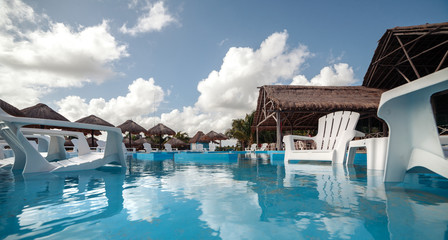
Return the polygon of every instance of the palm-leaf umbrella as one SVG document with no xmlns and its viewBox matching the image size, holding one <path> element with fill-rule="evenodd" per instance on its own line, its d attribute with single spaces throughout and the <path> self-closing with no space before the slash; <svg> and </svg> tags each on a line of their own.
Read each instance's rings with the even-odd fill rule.
<svg viewBox="0 0 448 240">
<path fill-rule="evenodd" d="M 207 136 L 212 140 L 210 141 L 214 141 L 219 140 L 220 142 L 220 148 L 221 146 L 221 140 L 225 140 L 228 138 L 223 135 L 212 130 L 208 133 L 205 135 Z"/>
<path fill-rule="evenodd" d="M 167 141 L 167 143 L 174 147 L 178 147 L 187 145 L 188 144 L 183 141 L 179 139 L 175 138 L 171 138 L 171 139 Z"/>
<path fill-rule="evenodd" d="M 101 125 L 111 127 L 115 127 L 112 124 L 94 115 L 91 115 L 77 120 L 74 122 L 90 124 Z M 90 130 L 90 133 L 92 137 L 95 135 L 101 135 L 101 132 L 98 130 Z M 91 144 L 94 145 L 93 138 Z"/>
<path fill-rule="evenodd" d="M 205 135 L 202 131 L 198 131 L 189 141 L 189 143 L 207 142 L 210 142 L 208 141 L 201 141 L 200 138 Z"/>
<path fill-rule="evenodd" d="M 25 114 L 21 111 L 15 107 L 4 101 L 0 99 L 0 108 L 4 110 L 7 113 L 13 116 L 20 117 L 25 117 Z"/>
<path fill-rule="evenodd" d="M 161 123 L 160 123 L 155 126 L 149 129 L 147 132 L 149 135 L 158 135 L 160 138 L 160 144 L 159 148 L 161 148 L 162 140 L 162 135 L 175 135 L 176 133 L 175 131 Z"/>
<path fill-rule="evenodd" d="M 25 115 L 26 117 L 33 118 L 48 119 L 52 120 L 67 121 L 69 122 L 69 120 L 46 105 L 42 103 L 40 103 L 35 105 L 21 110 Z M 44 125 L 39 127 L 44 128 Z"/>
<path fill-rule="evenodd" d="M 127 120 L 127 121 L 116 127 L 120 128 L 122 131 L 122 133 L 128 132 L 129 133 L 129 137 L 130 147 L 132 147 L 132 134 L 137 134 L 142 133 L 140 132 L 146 133 L 146 131 L 144 128 L 133 121 L 131 120 Z"/>
</svg>

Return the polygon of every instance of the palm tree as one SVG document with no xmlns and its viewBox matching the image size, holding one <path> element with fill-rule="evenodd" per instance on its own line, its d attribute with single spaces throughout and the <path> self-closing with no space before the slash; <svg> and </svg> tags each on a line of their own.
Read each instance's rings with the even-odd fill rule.
<svg viewBox="0 0 448 240">
<path fill-rule="evenodd" d="M 254 112 L 250 113 L 252 114 L 246 114 L 245 119 L 236 119 L 232 120 L 232 128 L 227 130 L 226 133 L 227 136 L 238 139 L 239 143 L 241 144 L 242 148 L 243 149 L 252 142 L 253 142 L 253 135 L 251 131 L 251 127 L 253 120 L 254 116 Z"/>
<path fill-rule="evenodd" d="M 184 132 L 178 131 L 180 132 L 176 132 L 176 133 L 173 137 L 183 141 L 186 142 L 187 142 L 191 139 L 190 138 L 186 132 Z"/>
</svg>

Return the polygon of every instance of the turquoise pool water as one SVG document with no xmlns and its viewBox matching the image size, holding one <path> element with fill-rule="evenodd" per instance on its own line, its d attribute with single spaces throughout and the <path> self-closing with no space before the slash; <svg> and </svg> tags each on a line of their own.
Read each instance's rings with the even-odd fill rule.
<svg viewBox="0 0 448 240">
<path fill-rule="evenodd" d="M 156 161 L 129 159 L 129 168 L 123 172 L 117 168 L 106 167 L 96 170 L 59 174 L 21 175 L 0 169 L 0 239 L 7 239 L 448 239 L 448 180 L 429 173 L 408 173 L 404 182 L 399 184 L 382 184 L 379 171 L 366 171 L 361 159 L 355 167 L 347 168 L 321 164 L 300 164 L 285 168 L 281 161 L 272 161 L 264 156 L 259 156 L 255 159 L 240 156 L 236 159 L 211 163 L 205 160 L 198 160 L 175 162 L 171 160 Z"/>
</svg>

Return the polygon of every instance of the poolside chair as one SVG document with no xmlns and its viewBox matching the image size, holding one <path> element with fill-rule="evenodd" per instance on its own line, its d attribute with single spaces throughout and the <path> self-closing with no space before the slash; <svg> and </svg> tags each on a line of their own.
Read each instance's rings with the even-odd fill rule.
<svg viewBox="0 0 448 240">
<path fill-rule="evenodd" d="M 310 160 L 331 161 L 337 164 L 342 164 L 344 161 L 348 144 L 354 137 L 361 137 L 365 134 L 355 130 L 355 128 L 359 118 L 359 113 L 347 111 L 338 111 L 327 115 L 320 118 L 318 124 L 318 132 L 316 136 L 312 137 L 292 135 L 284 136 L 283 141 L 285 145 L 285 164 L 289 163 L 290 160 Z M 316 144 L 316 150 L 296 150 L 294 140 L 313 140 Z"/>
<path fill-rule="evenodd" d="M 266 151 L 268 146 L 268 143 L 263 143 L 259 150 L 257 151 Z"/>
<path fill-rule="evenodd" d="M 250 148 L 246 148 L 245 151 L 248 151 L 253 152 L 257 150 L 257 144 L 255 143 L 253 144 L 251 144 Z"/>
<path fill-rule="evenodd" d="M 104 152 L 104 151 L 106 147 L 106 142 L 101 140 L 97 140 L 99 141 L 96 141 L 97 145 L 98 145 L 96 149 L 97 152 Z"/>
<path fill-rule="evenodd" d="M 202 151 L 203 153 L 204 149 L 203 144 L 196 144 L 196 150 L 198 151 Z"/>
<path fill-rule="evenodd" d="M 406 171 L 415 167 L 424 167 L 448 179 L 448 161 L 444 153 L 439 136 L 431 103 L 431 95 L 448 89 L 448 68 L 439 71 L 393 89 L 383 93 L 380 102 L 378 112 L 378 116 L 384 120 L 388 124 L 390 131 L 385 165 L 384 182 L 399 182 L 403 181 Z"/>
<path fill-rule="evenodd" d="M 165 150 L 168 152 L 178 151 L 178 149 L 176 148 L 172 148 L 171 144 L 166 143 L 165 145 L 164 143 Z"/>
<path fill-rule="evenodd" d="M 144 147 L 146 153 L 154 152 L 158 152 L 158 149 L 156 148 L 152 148 L 151 144 L 149 143 L 143 143 L 143 147 Z"/>
<path fill-rule="evenodd" d="M 214 151 L 216 150 L 216 145 L 212 143 L 210 143 L 209 146 L 209 151 L 213 152 Z"/>
</svg>

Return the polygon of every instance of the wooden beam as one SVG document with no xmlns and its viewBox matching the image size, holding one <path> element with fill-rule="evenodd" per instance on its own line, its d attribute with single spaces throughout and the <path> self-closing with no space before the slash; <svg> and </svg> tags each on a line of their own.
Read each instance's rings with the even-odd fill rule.
<svg viewBox="0 0 448 240">
<path fill-rule="evenodd" d="M 448 51 L 446 51 L 443 57 L 435 71 L 436 73 L 439 69 L 440 71 L 440 69 L 448 54 Z"/>
<path fill-rule="evenodd" d="M 405 48 L 402 42 L 399 37 L 399 36 L 396 35 L 396 37 L 400 45 L 410 64 L 414 71 L 414 72 L 419 79 L 420 77 L 420 75 L 417 70 L 408 54 L 408 53 Z"/>
</svg>

